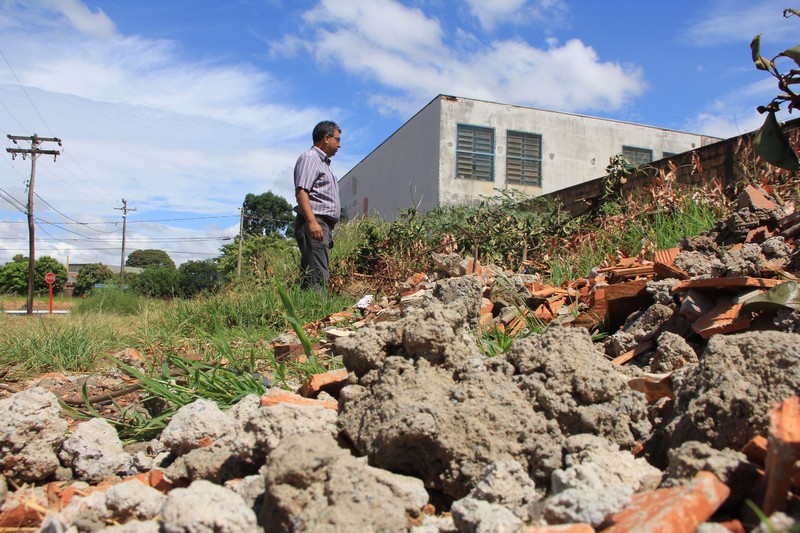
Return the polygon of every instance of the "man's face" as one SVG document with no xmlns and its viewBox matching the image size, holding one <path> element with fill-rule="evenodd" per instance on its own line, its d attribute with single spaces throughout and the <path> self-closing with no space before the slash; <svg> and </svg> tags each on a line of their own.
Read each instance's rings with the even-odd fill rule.
<svg viewBox="0 0 800 533">
<path fill-rule="evenodd" d="M 337 152 L 341 145 L 341 132 L 337 131 L 334 136 L 328 135 L 326 134 L 324 138 L 322 143 L 321 150 L 329 157 L 333 157 Z"/>
</svg>

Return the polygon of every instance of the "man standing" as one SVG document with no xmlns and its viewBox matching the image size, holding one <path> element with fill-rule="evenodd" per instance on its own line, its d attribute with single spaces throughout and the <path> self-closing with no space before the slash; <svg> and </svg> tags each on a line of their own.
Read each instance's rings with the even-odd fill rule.
<svg viewBox="0 0 800 533">
<path fill-rule="evenodd" d="M 312 134 L 313 146 L 298 158 L 294 171 L 294 182 L 297 205 L 294 209 L 297 214 L 294 233 L 301 255 L 300 269 L 302 286 L 320 292 L 327 286 L 329 279 L 329 250 L 333 245 L 332 232 L 340 216 L 340 200 L 337 180 L 330 168 L 331 159 L 337 152 L 341 144 L 341 130 L 335 122 L 323 121 L 316 125 Z"/>
</svg>

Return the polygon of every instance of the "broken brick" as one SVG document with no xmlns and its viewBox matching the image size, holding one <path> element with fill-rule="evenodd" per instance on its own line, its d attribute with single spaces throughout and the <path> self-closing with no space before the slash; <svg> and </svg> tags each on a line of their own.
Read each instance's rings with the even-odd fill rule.
<svg viewBox="0 0 800 533">
<path fill-rule="evenodd" d="M 325 391 L 331 394 L 336 395 L 343 388 L 347 381 L 348 377 L 348 373 L 346 369 L 338 370 L 312 375 L 306 381 L 296 392 L 301 396 L 308 398 L 316 398 L 320 391 Z"/>
<path fill-rule="evenodd" d="M 595 529 L 589 524 L 564 524 L 560 525 L 552 525 L 526 528 L 522 529 L 523 533 L 594 533 Z"/>
<path fill-rule="evenodd" d="M 653 266 L 655 273 L 662 278 L 672 278 L 684 280 L 690 277 L 688 273 L 674 265 L 674 260 L 680 252 L 678 246 L 664 250 L 660 250 L 655 253 L 654 265 Z"/>
<path fill-rule="evenodd" d="M 486 298 L 482 298 L 482 301 L 480 311 L 481 314 L 492 314 L 494 308 L 494 304 L 490 299 Z"/>
<path fill-rule="evenodd" d="M 798 475 L 797 463 L 800 458 L 800 397 L 795 396 L 785 400 L 782 404 L 770 410 L 771 423 L 765 468 L 766 484 L 763 502 L 761 509 L 768 517 L 777 511 L 785 511 L 788 506 L 788 495 L 792 485 L 792 478 Z"/>
<path fill-rule="evenodd" d="M 747 207 L 753 209 L 775 210 L 779 207 L 776 203 L 766 197 L 767 196 L 752 185 L 747 185 L 738 198 L 738 208 L 742 209 Z"/>
<path fill-rule="evenodd" d="M 305 406 L 319 406 L 334 410 L 338 410 L 338 402 L 327 400 L 319 400 L 307 398 L 291 392 L 275 388 L 270 390 L 260 398 L 260 403 L 261 407 L 267 407 L 284 403 Z"/>
<path fill-rule="evenodd" d="M 670 532 L 691 532 L 711 517 L 730 494 L 730 488 L 719 480 L 715 475 L 701 470 L 687 485 L 651 491 L 634 495 L 631 504 L 626 508 L 610 517 L 611 526 L 600 531 L 604 533 L 625 533 L 635 531 L 641 533 Z"/>
<path fill-rule="evenodd" d="M 785 281 L 785 280 L 765 278 L 743 277 L 726 277 L 722 278 L 708 278 L 687 280 L 678 283 L 672 287 L 672 292 L 680 292 L 687 291 L 691 289 L 727 289 L 736 290 L 748 288 L 760 288 L 769 289 Z"/>
<path fill-rule="evenodd" d="M 693 322 L 711 310 L 716 305 L 713 301 L 698 290 L 690 289 L 683 298 L 678 312 Z"/>
<path fill-rule="evenodd" d="M 633 359 L 637 356 L 654 347 L 654 341 L 648 340 L 643 342 L 638 345 L 633 349 L 620 355 L 611 361 L 614 365 L 621 365 Z"/>
<path fill-rule="evenodd" d="M 741 450 L 750 461 L 758 465 L 764 465 L 766 461 L 768 444 L 768 440 L 764 437 L 759 435 L 749 441 Z"/>
<path fill-rule="evenodd" d="M 740 303 L 734 303 L 732 297 L 724 297 L 718 301 L 716 306 L 703 315 L 692 324 L 692 330 L 707 339 L 716 334 L 724 334 L 747 329 L 751 323 L 750 314 L 739 317 L 740 312 L 744 304 Z"/>
</svg>

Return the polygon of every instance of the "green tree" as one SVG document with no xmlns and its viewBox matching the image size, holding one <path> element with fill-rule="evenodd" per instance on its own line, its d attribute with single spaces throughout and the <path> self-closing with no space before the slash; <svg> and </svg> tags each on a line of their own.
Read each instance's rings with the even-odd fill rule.
<svg viewBox="0 0 800 533">
<path fill-rule="evenodd" d="M 286 199 L 269 191 L 259 195 L 248 193 L 245 198 L 243 205 L 243 229 L 244 233 L 256 235 L 269 235 L 275 233 L 285 233 L 292 223 L 293 216 L 292 207 Z"/>
<path fill-rule="evenodd" d="M 13 258 L 12 262 L 7 263 L 0 271 L 0 290 L 5 293 L 23 294 L 27 293 L 28 264 L 28 258 L 18 255 Z"/>
<path fill-rule="evenodd" d="M 48 284 L 44 278 L 49 271 L 55 274 L 56 279 L 53 285 L 54 291 L 59 290 L 63 287 L 66 282 L 68 277 L 66 267 L 53 257 L 47 256 L 42 256 L 36 260 L 34 267 L 34 291 L 38 293 L 46 293 L 48 290 Z"/>
<path fill-rule="evenodd" d="M 174 267 L 166 266 L 152 266 L 144 270 L 131 282 L 131 286 L 138 292 L 146 296 L 166 298 L 174 296 L 178 288 L 178 271 Z"/>
<path fill-rule="evenodd" d="M 137 250 L 129 254 L 125 264 L 126 266 L 131 267 L 145 268 L 167 266 L 175 270 L 175 263 L 164 250 L 153 249 L 147 249 L 143 250 Z"/>
<path fill-rule="evenodd" d="M 220 278 L 219 268 L 215 261 L 211 259 L 205 260 L 194 260 L 183 263 L 178 269 L 178 284 L 184 297 L 190 298 L 198 294 L 205 292 L 213 292 L 218 286 Z"/>
<path fill-rule="evenodd" d="M 97 283 L 105 283 L 113 279 L 114 275 L 110 268 L 100 263 L 92 263 L 84 266 L 77 275 L 75 286 L 75 295 L 81 295 L 86 294 L 92 290 Z"/>
<path fill-rule="evenodd" d="M 243 276 L 248 276 L 251 272 L 252 260 L 257 257 L 277 248 L 283 248 L 287 246 L 288 241 L 277 233 L 267 235 L 247 235 L 242 242 L 242 259 L 241 264 Z M 222 246 L 220 250 L 222 255 L 218 258 L 220 275 L 230 278 L 235 276 L 237 272 L 239 238 L 236 237 L 233 242 Z"/>
</svg>

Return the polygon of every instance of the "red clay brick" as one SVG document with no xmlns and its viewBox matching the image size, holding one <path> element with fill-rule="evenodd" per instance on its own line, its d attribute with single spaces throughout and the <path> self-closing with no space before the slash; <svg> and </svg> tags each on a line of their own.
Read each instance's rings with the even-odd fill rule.
<svg viewBox="0 0 800 533">
<path fill-rule="evenodd" d="M 750 461 L 758 465 L 763 466 L 765 463 L 767 455 L 768 442 L 766 438 L 760 435 L 758 435 L 749 441 L 741 450 L 747 457 Z"/>
<path fill-rule="evenodd" d="M 735 304 L 730 296 L 718 300 L 717 305 L 698 319 L 692 325 L 692 330 L 707 339 L 716 334 L 720 334 L 729 333 L 746 329 L 750 326 L 751 322 L 749 314 L 739 318 L 739 314 L 743 306 L 742 303 Z"/>
<path fill-rule="evenodd" d="M 699 472 L 686 486 L 661 489 L 634 495 L 631 504 L 624 510 L 611 516 L 612 526 L 602 530 L 605 533 L 673 533 L 694 532 L 699 525 L 709 519 L 730 494 L 730 489 L 713 474 L 709 472 Z"/>
<path fill-rule="evenodd" d="M 769 199 L 760 191 L 752 185 L 748 185 L 740 194 L 738 200 L 738 208 L 741 209 L 747 207 L 758 209 L 773 210 L 778 208 L 779 206 Z"/>
<path fill-rule="evenodd" d="M 341 389 L 348 379 L 348 373 L 346 369 L 342 369 L 313 375 L 307 379 L 305 383 L 296 391 L 298 395 L 308 398 L 315 398 L 323 389 L 330 388 Z"/>
<path fill-rule="evenodd" d="M 594 528 L 589 524 L 563 524 L 561 525 L 553 525 L 538 527 L 533 527 L 522 529 L 523 533 L 594 533 Z"/>
<path fill-rule="evenodd" d="M 777 511 L 785 511 L 788 505 L 787 496 L 791 488 L 793 476 L 797 474 L 797 463 L 800 458 L 800 397 L 795 396 L 787 399 L 781 404 L 770 410 L 771 425 L 766 458 L 766 487 L 762 509 L 767 516 Z"/>
<path fill-rule="evenodd" d="M 314 406 L 320 406 L 334 410 L 338 410 L 338 403 L 334 401 L 325 401 L 306 398 L 291 392 L 280 389 L 272 389 L 261 397 L 260 404 L 262 407 L 266 407 L 283 403 L 288 403 L 297 405 Z"/>
</svg>

